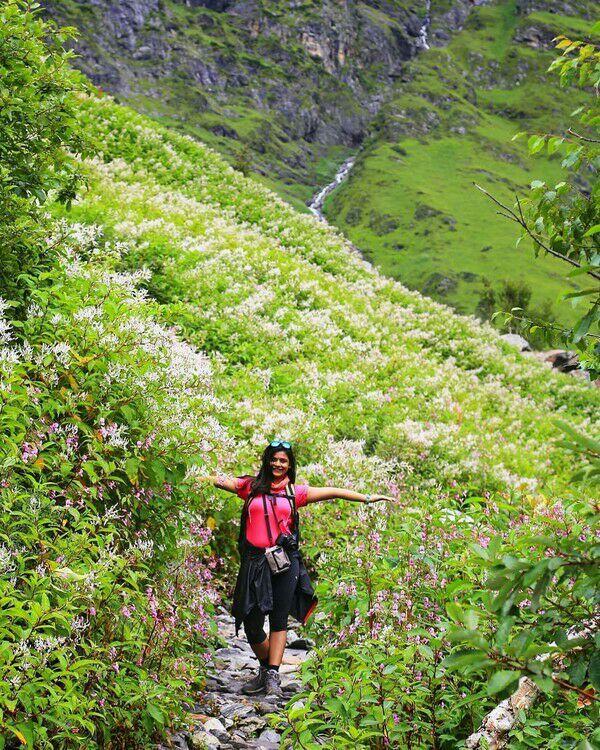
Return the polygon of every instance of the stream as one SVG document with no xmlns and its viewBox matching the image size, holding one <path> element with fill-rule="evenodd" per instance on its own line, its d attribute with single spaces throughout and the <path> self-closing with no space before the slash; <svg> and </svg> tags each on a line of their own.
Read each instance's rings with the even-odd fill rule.
<svg viewBox="0 0 600 750">
<path fill-rule="evenodd" d="M 343 163 L 336 174 L 333 181 L 320 190 L 312 199 L 308 206 L 309 210 L 322 221 L 327 221 L 322 211 L 324 202 L 328 195 L 340 185 L 348 176 L 355 162 L 356 157 L 352 156 Z"/>
<path fill-rule="evenodd" d="M 431 0 L 426 0 L 426 15 L 423 23 L 419 31 L 419 40 L 421 45 L 421 49 L 429 49 L 428 36 L 429 27 L 431 22 L 430 14 L 431 6 Z"/>
<path fill-rule="evenodd" d="M 327 222 L 323 212 L 324 203 L 328 195 L 346 180 L 355 163 L 356 155 L 350 157 L 341 165 L 332 181 L 315 194 L 308 205 L 309 210 L 318 218 L 322 221 Z M 431 0 L 426 0 L 426 14 L 422 24 L 419 30 L 419 43 L 422 50 L 429 49 L 428 34 L 431 21 L 430 13 L 431 9 Z"/>
</svg>

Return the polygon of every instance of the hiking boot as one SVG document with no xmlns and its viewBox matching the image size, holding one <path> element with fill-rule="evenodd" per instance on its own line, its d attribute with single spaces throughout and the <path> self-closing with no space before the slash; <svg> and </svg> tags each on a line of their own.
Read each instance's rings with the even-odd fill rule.
<svg viewBox="0 0 600 750">
<path fill-rule="evenodd" d="M 241 688 L 241 692 L 249 695 L 263 692 L 265 688 L 267 668 L 260 665 L 257 676 L 245 683 Z"/>
<path fill-rule="evenodd" d="M 280 673 L 274 670 L 268 669 L 266 673 L 265 692 L 266 695 L 274 695 L 279 697 L 283 696 L 281 685 L 281 678 Z"/>
</svg>

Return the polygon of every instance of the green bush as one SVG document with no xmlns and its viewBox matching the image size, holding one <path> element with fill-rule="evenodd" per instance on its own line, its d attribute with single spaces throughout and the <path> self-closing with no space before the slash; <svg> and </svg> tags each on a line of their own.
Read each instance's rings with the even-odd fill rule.
<svg viewBox="0 0 600 750">
<path fill-rule="evenodd" d="M 0 296 L 22 302 L 34 282 L 32 277 L 38 269 L 51 265 L 54 248 L 46 244 L 42 218 L 42 209 L 51 191 L 62 201 L 67 202 L 73 198 L 79 177 L 74 156 L 85 150 L 77 118 L 76 93 L 84 87 L 82 77 L 68 66 L 73 54 L 64 51 L 61 45 L 73 35 L 70 29 L 58 30 L 54 24 L 41 18 L 38 4 L 14 0 L 0 2 Z"/>
<path fill-rule="evenodd" d="M 129 747 L 172 725 L 181 713 L 181 700 L 203 675 L 214 595 L 209 542 L 211 531 L 201 522 L 199 497 L 186 475 L 191 464 L 205 464 L 208 449 L 220 444 L 209 416 L 218 405 L 211 393 L 211 373 L 207 360 L 154 321 L 155 308 L 136 287 L 144 274 L 128 276 L 111 269 L 119 250 L 82 228 L 62 226 L 50 239 L 61 249 L 61 265 L 43 275 L 42 284 L 32 291 L 26 320 L 13 322 L 22 343 L 4 347 L 0 357 L 0 519 L 0 625 L 2 656 L 0 670 L 0 746 L 14 737 L 34 748 Z"/>
</svg>

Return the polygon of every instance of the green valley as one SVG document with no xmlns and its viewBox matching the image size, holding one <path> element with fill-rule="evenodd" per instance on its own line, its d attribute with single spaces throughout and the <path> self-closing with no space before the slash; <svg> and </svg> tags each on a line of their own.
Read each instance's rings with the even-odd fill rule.
<svg viewBox="0 0 600 750">
<path fill-rule="evenodd" d="M 497 207 L 474 187 L 475 182 L 511 206 L 534 176 L 553 185 L 561 179 L 560 156 L 553 159 L 528 157 L 523 141 L 511 141 L 517 131 L 559 132 L 582 95 L 560 89 L 545 73 L 552 55 L 543 50 L 553 36 L 586 28 L 579 18 L 522 10 L 516 2 L 501 2 L 476 8 L 459 34 L 443 49 L 428 49 L 407 65 L 406 78 L 382 109 L 348 180 L 326 203 L 325 213 L 377 265 L 387 273 L 466 313 L 476 313 L 486 279 L 497 289 L 502 281 L 523 282 L 531 288 L 533 307 L 553 306 L 567 285 L 577 289 L 577 279 L 566 281 L 563 265 L 549 258 L 532 266 L 529 245 L 516 249 L 517 227 L 497 214 Z"/>
</svg>

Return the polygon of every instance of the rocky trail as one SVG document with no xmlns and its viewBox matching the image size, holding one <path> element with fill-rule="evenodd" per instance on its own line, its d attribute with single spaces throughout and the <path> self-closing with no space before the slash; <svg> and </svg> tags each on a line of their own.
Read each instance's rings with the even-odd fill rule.
<svg viewBox="0 0 600 750">
<path fill-rule="evenodd" d="M 234 620 L 223 608 L 217 616 L 219 634 L 228 645 L 217 649 L 209 666 L 209 674 L 204 691 L 198 698 L 198 702 L 190 707 L 190 729 L 172 736 L 168 745 L 159 745 L 156 750 L 204 750 L 212 748 L 226 750 L 248 749 L 275 750 L 279 748 L 280 734 L 269 726 L 269 715 L 280 710 L 301 687 L 297 679 L 297 673 L 302 662 L 310 657 L 310 642 L 297 636 L 293 630 L 288 630 L 287 645 L 280 670 L 283 697 L 259 695 L 247 696 L 241 692 L 242 685 L 256 674 L 258 662 L 244 636 L 242 627 L 239 638 L 235 636 Z"/>
</svg>

